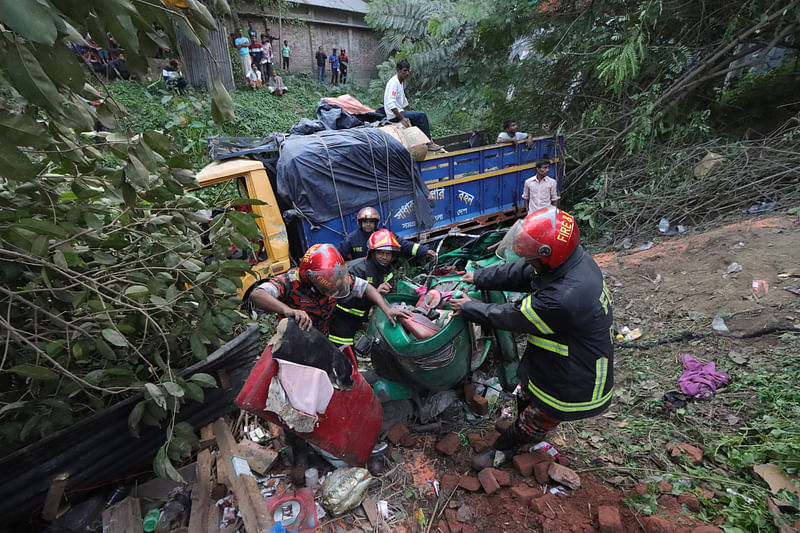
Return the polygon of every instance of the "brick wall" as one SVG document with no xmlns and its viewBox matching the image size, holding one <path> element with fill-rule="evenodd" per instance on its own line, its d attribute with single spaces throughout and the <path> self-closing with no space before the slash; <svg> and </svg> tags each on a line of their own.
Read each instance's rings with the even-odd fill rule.
<svg viewBox="0 0 800 533">
<path fill-rule="evenodd" d="M 320 7 L 303 5 L 291 10 L 289 14 L 284 13 L 279 31 L 278 17 L 271 12 L 259 13 L 254 5 L 239 12 L 240 27 L 246 28 L 249 22 L 260 35 L 268 28 L 276 39 L 273 43 L 276 64 L 280 65 L 280 48 L 284 39 L 288 41 L 291 48 L 290 63 L 290 73 L 306 72 L 315 77 L 316 73 L 315 53 L 320 45 L 328 57 L 334 47 L 338 50 L 344 47 L 350 60 L 348 74 L 348 78 L 366 82 L 377 74 L 377 65 L 386 59 L 386 55 L 378 50 L 378 35 L 366 26 L 362 14 Z M 326 61 L 326 78 L 330 80 L 329 66 Z"/>
</svg>

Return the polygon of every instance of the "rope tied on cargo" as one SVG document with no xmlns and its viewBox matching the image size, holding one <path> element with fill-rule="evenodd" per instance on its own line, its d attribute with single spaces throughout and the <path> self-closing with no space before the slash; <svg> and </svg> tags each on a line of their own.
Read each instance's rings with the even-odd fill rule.
<svg viewBox="0 0 800 533">
<path fill-rule="evenodd" d="M 375 179 L 376 191 L 378 201 L 379 213 L 382 221 L 386 221 L 381 198 L 379 183 L 379 179 L 377 175 L 377 170 L 376 166 L 373 146 L 370 137 L 366 132 L 362 130 L 361 133 L 363 133 L 368 143 L 369 147 L 373 170 L 373 174 Z M 387 191 L 388 189 L 389 178 L 388 171 L 388 143 L 384 137 L 384 143 L 386 155 L 387 175 Z M 389 201 L 392 199 L 389 195 Z"/>
<path fill-rule="evenodd" d="M 336 195 L 337 206 L 339 213 L 342 226 L 342 230 L 346 232 L 346 228 L 345 221 L 340 200 L 334 171 L 333 171 L 331 159 L 328 147 L 322 137 L 317 134 L 313 135 L 318 138 L 325 149 L 329 169 L 332 180 L 334 186 L 334 190 Z"/>
</svg>

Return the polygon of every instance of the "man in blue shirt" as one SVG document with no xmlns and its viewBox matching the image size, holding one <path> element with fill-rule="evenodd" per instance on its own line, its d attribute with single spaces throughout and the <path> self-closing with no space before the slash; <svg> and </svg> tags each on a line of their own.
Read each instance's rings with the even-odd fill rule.
<svg viewBox="0 0 800 533">
<path fill-rule="evenodd" d="M 331 83 L 334 85 L 338 84 L 339 66 L 339 60 L 336 48 L 333 48 L 332 54 L 328 57 L 331 67 L 332 76 L 331 79 Z"/>
<path fill-rule="evenodd" d="M 238 33 L 238 37 L 235 39 L 234 44 L 238 51 L 245 85 L 247 85 L 247 75 L 251 68 L 251 64 L 252 62 L 250 52 L 250 40 L 246 37 L 244 37 L 243 30 L 239 28 Z"/>
</svg>

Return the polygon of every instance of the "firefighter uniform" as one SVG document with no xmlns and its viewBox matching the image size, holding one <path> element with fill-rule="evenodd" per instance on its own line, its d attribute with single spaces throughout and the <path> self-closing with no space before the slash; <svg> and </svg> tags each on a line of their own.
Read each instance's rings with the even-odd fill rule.
<svg viewBox="0 0 800 533">
<path fill-rule="evenodd" d="M 368 240 L 372 234 L 365 232 L 359 227 L 345 237 L 339 247 L 340 254 L 346 259 L 349 257 L 352 259 L 366 257 L 369 251 Z M 402 239 L 403 238 L 396 237 L 400 244 L 400 252 L 403 256 L 421 259 L 425 259 L 429 249 L 427 246 Z"/>
<path fill-rule="evenodd" d="M 532 293 L 519 303 L 489 304 L 471 301 L 463 304 L 462 313 L 467 319 L 499 329 L 527 333 L 528 343 L 518 370 L 518 378 L 532 404 L 548 419 L 548 426 L 553 427 L 560 421 L 586 418 L 596 415 L 606 409 L 611 401 L 613 384 L 613 316 L 611 300 L 600 270 L 592 258 L 578 245 L 564 262 L 555 269 L 539 273 L 522 260 L 476 271 L 474 275 L 474 284 L 478 289 L 516 291 Z"/>
<path fill-rule="evenodd" d="M 329 340 L 338 345 L 352 345 L 354 341 L 354 336 L 356 332 L 367 319 L 370 310 L 373 304 L 363 297 L 352 295 L 338 301 L 330 320 L 330 327 Z M 392 265 L 382 266 L 370 256 L 348 262 L 348 271 L 353 275 L 363 279 L 377 289 L 383 283 L 392 283 L 394 279 Z"/>
<path fill-rule="evenodd" d="M 305 283 L 301 281 L 296 268 L 272 278 L 255 289 L 265 291 L 272 296 L 293 309 L 305 311 L 309 315 L 314 328 L 327 335 L 329 328 L 329 322 L 333 310 L 336 305 L 337 299 L 326 295 L 319 291 L 310 283 Z M 367 281 L 351 274 L 351 288 L 350 295 L 360 298 L 364 297 Z"/>
</svg>

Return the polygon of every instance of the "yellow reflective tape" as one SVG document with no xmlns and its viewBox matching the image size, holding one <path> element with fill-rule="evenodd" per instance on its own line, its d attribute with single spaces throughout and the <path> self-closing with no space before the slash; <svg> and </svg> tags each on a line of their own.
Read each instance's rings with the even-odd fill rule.
<svg viewBox="0 0 800 533">
<path fill-rule="evenodd" d="M 383 282 L 389 282 L 392 278 L 393 280 L 393 273 L 390 273 L 384 278 Z"/>
<path fill-rule="evenodd" d="M 328 339 L 332 342 L 336 344 L 347 345 L 353 344 L 354 340 L 354 338 L 344 338 L 335 336 L 331 334 L 329 334 Z"/>
<path fill-rule="evenodd" d="M 417 243 L 415 243 L 412 248 L 412 252 L 411 255 L 416 255 L 417 251 L 418 250 L 420 245 Z"/>
<path fill-rule="evenodd" d="M 352 308 L 346 308 L 342 306 L 337 304 L 337 308 L 347 313 L 360 317 L 364 317 L 367 311 L 358 309 Z"/>
<path fill-rule="evenodd" d="M 528 342 L 536 346 L 563 356 L 568 356 L 568 346 L 551 340 L 529 334 L 527 337 Z"/>
<path fill-rule="evenodd" d="M 537 327 L 542 334 L 553 334 L 554 332 L 534 310 L 531 303 L 531 296 L 527 296 L 523 301 L 521 307 L 521 311 L 526 318 Z"/>
<path fill-rule="evenodd" d="M 602 357 L 596 361 L 595 373 L 596 371 L 595 387 L 592 395 L 592 399 L 599 399 L 606 384 L 608 365 L 608 358 Z"/>
<path fill-rule="evenodd" d="M 600 407 L 608 401 L 613 393 L 613 389 L 603 396 L 588 402 L 565 402 L 557 399 L 549 395 L 537 387 L 529 380 L 528 387 L 531 393 L 542 402 L 562 412 L 570 412 L 589 411 Z"/>
</svg>

